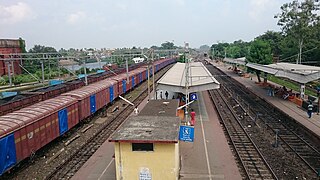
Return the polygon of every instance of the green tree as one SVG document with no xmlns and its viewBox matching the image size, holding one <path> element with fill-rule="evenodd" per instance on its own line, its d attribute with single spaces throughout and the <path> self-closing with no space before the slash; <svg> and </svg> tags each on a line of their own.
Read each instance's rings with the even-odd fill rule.
<svg viewBox="0 0 320 180">
<path fill-rule="evenodd" d="M 25 47 L 26 47 L 25 43 L 25 39 L 24 41 L 20 36 L 19 38 L 19 44 L 22 51 L 22 53 L 26 53 L 27 52 Z"/>
<path fill-rule="evenodd" d="M 48 47 L 40 45 L 36 45 L 28 51 L 30 52 L 28 53 L 55 53 L 57 52 L 55 48 L 51 47 Z"/>
<path fill-rule="evenodd" d="M 300 55 L 298 60 L 297 58 L 297 64 L 301 62 L 301 55 L 303 46 L 305 42 L 309 41 L 313 26 L 319 21 L 319 15 L 315 12 L 319 10 L 319 0 L 305 0 L 301 2 L 295 0 L 292 2 L 283 4 L 281 7 L 282 12 L 276 15 L 275 18 L 279 18 L 278 25 L 282 27 L 282 30 L 285 35 L 291 36 L 297 40 L 299 49 L 299 53 Z"/>
<path fill-rule="evenodd" d="M 175 49 L 178 47 L 175 46 L 173 42 L 170 42 L 166 41 L 166 42 L 161 44 L 161 49 Z"/>
<path fill-rule="evenodd" d="M 264 65 L 271 64 L 272 62 L 271 48 L 268 42 L 263 41 L 259 39 L 257 39 L 252 42 L 250 47 L 250 51 L 246 57 L 246 61 L 248 62 L 260 64 Z M 256 70 L 255 70 L 257 75 L 258 81 L 261 82 L 260 76 L 261 72 L 262 71 Z M 248 69 L 249 71 L 253 71 L 252 69 Z"/>
<path fill-rule="evenodd" d="M 270 44 L 272 52 L 274 56 L 279 56 L 281 52 L 281 49 L 280 44 L 283 38 L 283 37 L 280 32 L 270 31 L 268 31 L 263 34 L 257 37 L 256 39 L 260 39 L 261 40 L 266 41 Z"/>
<path fill-rule="evenodd" d="M 210 49 L 212 55 L 215 59 L 215 57 L 222 58 L 224 57 L 226 49 L 229 45 L 229 43 L 219 43 L 217 44 L 213 44 Z"/>
</svg>

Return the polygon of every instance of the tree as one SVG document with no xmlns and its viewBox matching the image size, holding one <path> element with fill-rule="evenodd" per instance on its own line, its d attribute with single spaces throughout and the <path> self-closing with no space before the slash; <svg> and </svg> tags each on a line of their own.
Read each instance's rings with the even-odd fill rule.
<svg viewBox="0 0 320 180">
<path fill-rule="evenodd" d="M 302 49 L 304 44 L 310 37 L 311 30 L 314 25 L 319 21 L 319 15 L 317 15 L 316 11 L 319 10 L 319 4 L 318 0 L 305 0 L 301 2 L 295 0 L 292 2 L 283 4 L 281 7 L 281 13 L 276 15 L 275 18 L 279 18 L 278 23 L 282 28 L 283 34 L 293 36 L 298 41 L 299 51 L 299 58 L 296 63 L 301 63 L 301 57 Z"/>
<path fill-rule="evenodd" d="M 248 62 L 260 64 L 264 65 L 271 64 L 272 62 L 271 48 L 268 42 L 263 41 L 259 39 L 257 39 L 252 42 L 250 47 L 250 51 L 246 57 L 246 61 Z M 261 82 L 260 76 L 261 72 L 262 71 L 256 70 L 255 70 L 257 75 L 258 81 Z M 249 71 L 253 71 L 252 69 L 248 69 Z"/>
<path fill-rule="evenodd" d="M 256 39 L 260 39 L 261 40 L 266 41 L 270 44 L 272 52 L 274 56 L 279 56 L 281 52 L 280 44 L 283 38 L 283 37 L 280 32 L 270 31 L 268 31 L 263 34 L 257 37 Z"/>
<path fill-rule="evenodd" d="M 210 51 L 211 49 L 211 53 L 213 57 L 223 58 L 225 54 L 226 49 L 229 45 L 229 43 L 217 43 L 219 44 L 214 44 L 212 45 Z"/>
<path fill-rule="evenodd" d="M 200 51 L 204 52 L 208 52 L 210 49 L 211 48 L 207 45 L 201 45 L 199 49 L 200 49 Z"/>
<path fill-rule="evenodd" d="M 26 53 L 27 52 L 25 47 L 26 47 L 25 43 L 25 39 L 24 41 L 20 36 L 19 38 L 19 45 L 21 49 L 22 53 Z"/>
<path fill-rule="evenodd" d="M 176 47 L 173 42 L 170 42 L 166 41 L 166 42 L 161 44 L 161 49 L 176 49 Z"/>
<path fill-rule="evenodd" d="M 28 53 L 55 53 L 57 52 L 55 48 L 51 47 L 48 47 L 40 45 L 36 45 L 28 51 L 30 52 Z"/>
</svg>

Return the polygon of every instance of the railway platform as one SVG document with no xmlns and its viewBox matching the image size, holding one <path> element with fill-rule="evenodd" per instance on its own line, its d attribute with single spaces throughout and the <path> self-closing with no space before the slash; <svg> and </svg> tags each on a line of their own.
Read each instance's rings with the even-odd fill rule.
<svg viewBox="0 0 320 180">
<path fill-rule="evenodd" d="M 267 93 L 267 89 L 262 88 L 262 87 L 255 83 L 257 80 L 256 76 L 252 76 L 252 78 L 247 78 L 240 76 L 236 74 L 230 69 L 231 65 L 213 62 L 210 63 L 212 64 L 236 80 L 241 83 L 247 88 L 260 97 L 266 101 L 270 103 L 294 119 L 302 125 L 318 136 L 320 137 L 320 117 L 317 113 L 313 113 L 312 117 L 308 118 L 307 112 L 295 104 L 290 101 L 281 99 L 281 98 L 273 96 L 268 96 Z M 274 83 L 273 84 L 279 87 L 281 87 L 281 86 Z M 268 82 L 271 83 L 273 82 Z"/>
<path fill-rule="evenodd" d="M 201 179 L 205 180 L 210 179 L 241 179 L 241 176 L 232 153 L 229 147 L 223 131 L 212 103 L 207 92 L 198 93 L 199 100 L 192 104 L 191 103 L 191 108 L 193 108 L 196 113 L 195 138 L 193 143 L 180 141 L 180 158 L 181 162 L 180 173 L 180 179 Z M 114 148 L 113 143 L 106 141 L 99 149 L 83 166 L 73 177 L 72 180 L 85 179 L 116 179 L 115 164 L 113 156 L 114 154 Z M 146 98 L 137 108 L 142 109 L 148 103 Z"/>
</svg>

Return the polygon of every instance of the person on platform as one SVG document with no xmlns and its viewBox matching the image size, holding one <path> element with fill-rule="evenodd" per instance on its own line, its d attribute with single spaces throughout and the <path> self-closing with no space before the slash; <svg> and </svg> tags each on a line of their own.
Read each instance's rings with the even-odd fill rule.
<svg viewBox="0 0 320 180">
<path fill-rule="evenodd" d="M 160 99 L 162 99 L 162 90 L 160 93 Z"/>
<path fill-rule="evenodd" d="M 311 118 L 312 114 L 313 108 L 312 102 L 309 102 L 309 104 L 307 108 L 308 117 Z"/>
<path fill-rule="evenodd" d="M 168 99 L 168 95 L 169 95 L 167 90 L 165 93 L 166 99 Z"/>
<path fill-rule="evenodd" d="M 134 114 L 137 115 L 139 112 L 137 105 L 134 110 Z"/>
<path fill-rule="evenodd" d="M 190 112 L 191 120 L 191 125 L 194 126 L 195 124 L 195 118 L 196 114 L 194 110 L 192 108 L 191 110 L 191 114 Z"/>
</svg>

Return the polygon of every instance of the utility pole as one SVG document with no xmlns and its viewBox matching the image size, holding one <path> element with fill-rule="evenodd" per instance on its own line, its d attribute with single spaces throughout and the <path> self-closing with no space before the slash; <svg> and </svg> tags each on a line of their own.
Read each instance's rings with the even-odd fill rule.
<svg viewBox="0 0 320 180">
<path fill-rule="evenodd" d="M 84 69 L 85 81 L 85 85 L 88 85 L 87 77 L 86 66 L 86 59 L 84 59 L 83 65 Z"/>
<path fill-rule="evenodd" d="M 155 76 L 154 72 L 155 74 L 154 60 L 154 52 L 152 48 L 152 73 L 153 75 L 152 74 L 153 80 L 153 98 L 156 99 L 155 96 L 156 91 L 155 86 L 155 79 L 154 75 Z"/>
<path fill-rule="evenodd" d="M 11 87 L 12 85 L 12 80 L 11 73 L 10 64 L 11 66 L 10 62 L 6 62 L 8 70 L 9 84 Z"/>
<path fill-rule="evenodd" d="M 41 60 L 41 64 L 42 74 L 42 82 L 44 85 L 44 80 L 45 82 L 44 77 L 44 60 Z"/>
<path fill-rule="evenodd" d="M 150 64 L 148 59 L 147 72 L 148 75 L 147 78 L 148 84 L 147 82 L 148 86 L 148 100 L 150 100 L 150 80 L 149 82 L 150 77 L 149 79 L 150 73 Z"/>
<path fill-rule="evenodd" d="M 126 64 L 126 71 L 127 81 L 129 84 L 130 80 L 129 82 L 129 77 L 128 70 L 129 72 L 128 65 L 128 58 L 125 58 Z"/>
<path fill-rule="evenodd" d="M 188 76 L 189 72 L 189 63 L 187 58 L 186 57 L 185 55 L 185 63 L 186 61 L 185 66 L 185 87 L 186 91 L 185 100 L 186 105 L 185 110 L 185 117 L 187 125 L 189 125 L 188 116 L 188 108 L 189 94 L 188 90 L 189 86 L 189 74 Z"/>
</svg>

